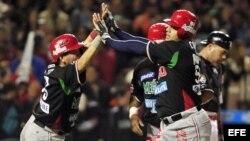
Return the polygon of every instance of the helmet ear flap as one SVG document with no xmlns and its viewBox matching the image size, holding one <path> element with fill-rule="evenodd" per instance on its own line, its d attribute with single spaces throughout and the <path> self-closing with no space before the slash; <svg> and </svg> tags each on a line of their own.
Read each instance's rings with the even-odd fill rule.
<svg viewBox="0 0 250 141">
<path fill-rule="evenodd" d="M 187 32 L 182 28 L 180 28 L 179 30 L 178 28 L 177 35 L 180 39 L 185 39 L 190 37 L 190 34 Z"/>
<path fill-rule="evenodd" d="M 176 10 L 172 15 L 170 21 L 168 21 L 168 23 L 169 25 L 177 28 L 177 34 L 180 39 L 184 39 L 191 38 L 196 32 L 199 26 L 199 22 L 197 18 L 194 14 L 189 11 L 185 10 Z"/>
</svg>

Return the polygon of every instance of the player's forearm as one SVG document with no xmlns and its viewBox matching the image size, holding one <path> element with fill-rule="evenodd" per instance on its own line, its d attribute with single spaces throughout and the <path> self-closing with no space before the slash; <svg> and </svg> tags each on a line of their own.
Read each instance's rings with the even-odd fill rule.
<svg viewBox="0 0 250 141">
<path fill-rule="evenodd" d="M 214 94 L 214 92 L 212 91 L 202 91 L 201 102 L 202 100 L 202 105 L 206 104 L 207 103 L 213 98 Z"/>
<path fill-rule="evenodd" d="M 141 106 L 141 102 L 138 101 L 135 97 L 136 96 L 131 95 L 129 105 L 129 107 L 140 107 Z"/>
<path fill-rule="evenodd" d="M 107 38 L 106 41 L 106 46 L 107 46 L 115 50 L 128 53 L 132 53 L 140 55 L 145 55 L 146 57 L 146 47 L 147 43 L 136 40 L 126 40 L 126 41 L 111 39 L 112 38 Z"/>
<path fill-rule="evenodd" d="M 115 34 L 119 39 L 124 40 L 136 40 L 141 41 L 147 43 L 149 40 L 145 38 L 139 36 L 135 36 L 131 34 L 129 34 L 129 33 L 124 31 L 120 29 L 119 29 L 115 31 Z"/>
<path fill-rule="evenodd" d="M 86 70 L 87 67 L 93 59 L 95 55 L 99 49 L 99 48 L 101 41 L 101 37 L 98 35 L 92 42 L 90 45 L 90 46 L 84 53 L 77 62 L 77 68 L 79 73 L 84 72 L 82 71 Z"/>
<path fill-rule="evenodd" d="M 136 96 L 131 95 L 129 105 L 130 109 L 129 110 L 129 118 L 132 119 L 130 118 L 134 115 L 138 115 L 139 109 L 141 105 L 141 102 L 137 101 L 138 100 L 134 97 Z"/>
<path fill-rule="evenodd" d="M 93 30 L 84 41 L 84 44 L 88 46 L 90 46 L 91 43 L 95 38 L 98 34 L 98 31 L 94 30 Z"/>
</svg>

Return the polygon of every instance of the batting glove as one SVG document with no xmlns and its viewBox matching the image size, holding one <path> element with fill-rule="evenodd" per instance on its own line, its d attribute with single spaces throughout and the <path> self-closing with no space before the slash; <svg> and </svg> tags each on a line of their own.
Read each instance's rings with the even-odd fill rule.
<svg viewBox="0 0 250 141">
<path fill-rule="evenodd" d="M 105 22 L 109 29 L 113 32 L 114 32 L 119 29 L 119 28 L 111 12 L 109 10 L 108 12 L 108 16 L 105 18 Z"/>
<path fill-rule="evenodd" d="M 108 32 L 107 26 L 106 25 L 104 21 L 99 21 L 98 20 L 97 25 L 99 29 L 96 30 L 99 32 L 99 33 L 102 39 L 102 41 L 105 45 L 106 42 L 106 39 L 109 38 L 111 38 Z"/>
</svg>

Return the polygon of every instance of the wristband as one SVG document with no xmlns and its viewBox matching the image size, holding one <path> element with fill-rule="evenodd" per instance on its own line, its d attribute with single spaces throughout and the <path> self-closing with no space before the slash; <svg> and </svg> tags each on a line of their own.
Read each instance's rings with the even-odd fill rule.
<svg viewBox="0 0 250 141">
<path fill-rule="evenodd" d="M 92 41 L 90 46 L 93 47 L 94 47 L 98 48 L 101 42 L 101 38 L 102 37 L 98 36 Z"/>
<path fill-rule="evenodd" d="M 99 36 L 99 32 L 97 30 L 93 30 L 90 34 L 91 39 L 93 39 L 93 41 L 98 34 Z"/>
<path fill-rule="evenodd" d="M 129 119 L 131 119 L 132 115 L 138 114 L 139 108 L 137 107 L 131 107 L 129 110 Z"/>
</svg>

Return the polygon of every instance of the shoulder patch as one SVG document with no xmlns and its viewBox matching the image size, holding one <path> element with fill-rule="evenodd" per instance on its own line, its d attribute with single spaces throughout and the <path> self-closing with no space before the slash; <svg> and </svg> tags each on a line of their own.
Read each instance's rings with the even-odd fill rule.
<svg viewBox="0 0 250 141">
<path fill-rule="evenodd" d="M 158 70 L 158 80 L 163 77 L 167 75 L 166 67 L 164 66 L 160 66 Z"/>
<path fill-rule="evenodd" d="M 155 106 L 156 102 L 156 99 L 145 99 L 145 107 L 151 109 L 151 113 L 157 113 L 156 110 Z"/>
<path fill-rule="evenodd" d="M 164 92 L 168 90 L 167 83 L 166 81 L 160 83 L 156 86 L 155 91 L 155 95 L 162 94 L 160 93 Z"/>
<path fill-rule="evenodd" d="M 141 81 L 145 80 L 145 79 L 154 77 L 155 75 L 155 73 L 154 72 L 150 72 L 141 76 Z"/>
</svg>

